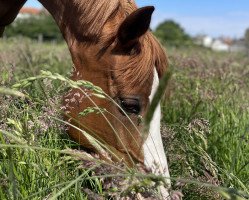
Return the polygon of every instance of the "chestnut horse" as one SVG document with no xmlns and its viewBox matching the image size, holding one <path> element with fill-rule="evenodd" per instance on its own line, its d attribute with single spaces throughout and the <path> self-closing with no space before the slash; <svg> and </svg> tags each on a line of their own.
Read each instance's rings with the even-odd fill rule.
<svg viewBox="0 0 249 200">
<path fill-rule="evenodd" d="M 124 160 L 127 165 L 132 166 L 137 163 L 142 163 L 151 168 L 153 172 L 169 177 L 167 162 L 163 147 L 160 131 L 160 106 L 158 105 L 153 117 L 147 137 L 142 137 L 143 125 L 140 121 L 143 116 L 144 117 L 159 83 L 159 79 L 165 71 L 167 66 L 167 60 L 163 49 L 152 34 L 149 29 L 152 14 L 154 10 L 153 6 L 145 7 L 138 9 L 134 0 L 39 0 L 53 17 L 61 31 L 70 51 L 74 67 L 74 71 L 72 76 L 72 80 L 86 80 L 102 88 L 104 92 L 114 99 L 114 100 L 120 107 L 109 100 L 85 94 L 81 91 L 77 89 L 70 90 L 64 97 L 64 106 L 67 120 L 89 133 L 106 145 L 122 160 Z M 4 27 L 11 23 L 15 18 L 26 0 L 0 0 L 0 34 L 4 32 Z M 94 151 L 98 151 L 94 147 L 78 129 L 70 127 L 68 132 L 72 139 L 76 141 L 83 146 Z M 105 113 L 106 119 L 101 115 L 90 114 L 86 116 L 80 116 L 79 113 L 89 107 L 93 107 L 92 100 L 98 106 L 108 111 Z"/>
</svg>

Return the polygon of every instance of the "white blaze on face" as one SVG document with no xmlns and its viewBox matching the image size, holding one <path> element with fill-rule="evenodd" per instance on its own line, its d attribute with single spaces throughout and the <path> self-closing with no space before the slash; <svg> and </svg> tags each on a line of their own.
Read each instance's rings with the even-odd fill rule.
<svg viewBox="0 0 249 200">
<path fill-rule="evenodd" d="M 160 174 L 166 177 L 166 182 L 170 185 L 168 166 L 166 157 L 165 152 L 163 146 L 160 130 L 161 109 L 159 104 L 154 113 L 153 119 L 152 120 L 150 124 L 149 134 L 148 137 L 145 142 L 143 148 L 144 149 L 145 165 L 149 168 L 151 168 L 153 173 L 158 174 Z M 154 77 L 151 94 L 149 98 L 151 103 L 159 84 L 159 80 L 158 75 L 156 69 L 154 69 Z"/>
</svg>

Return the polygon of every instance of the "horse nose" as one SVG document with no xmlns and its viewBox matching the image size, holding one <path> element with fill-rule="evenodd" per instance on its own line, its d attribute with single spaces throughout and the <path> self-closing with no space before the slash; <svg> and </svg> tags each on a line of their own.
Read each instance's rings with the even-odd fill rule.
<svg viewBox="0 0 249 200">
<path fill-rule="evenodd" d="M 140 97 L 124 97 L 120 98 L 120 105 L 123 110 L 128 114 L 139 114 L 141 110 L 141 104 L 139 98 Z"/>
</svg>

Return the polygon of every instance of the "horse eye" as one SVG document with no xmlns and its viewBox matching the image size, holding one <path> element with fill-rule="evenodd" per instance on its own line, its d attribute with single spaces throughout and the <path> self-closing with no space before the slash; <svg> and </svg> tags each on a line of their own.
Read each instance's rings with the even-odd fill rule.
<svg viewBox="0 0 249 200">
<path fill-rule="evenodd" d="M 121 98 L 120 100 L 120 104 L 123 110 L 129 114 L 139 114 L 141 110 L 141 108 L 140 103 L 138 98 Z"/>
</svg>

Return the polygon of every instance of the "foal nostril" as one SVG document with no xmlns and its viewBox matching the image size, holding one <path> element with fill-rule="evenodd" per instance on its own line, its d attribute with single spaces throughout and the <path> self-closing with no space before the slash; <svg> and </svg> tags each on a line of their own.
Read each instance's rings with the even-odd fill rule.
<svg viewBox="0 0 249 200">
<path fill-rule="evenodd" d="M 139 98 L 120 98 L 120 105 L 124 111 L 128 113 L 129 114 L 139 114 L 141 110 L 141 108 Z"/>
</svg>

